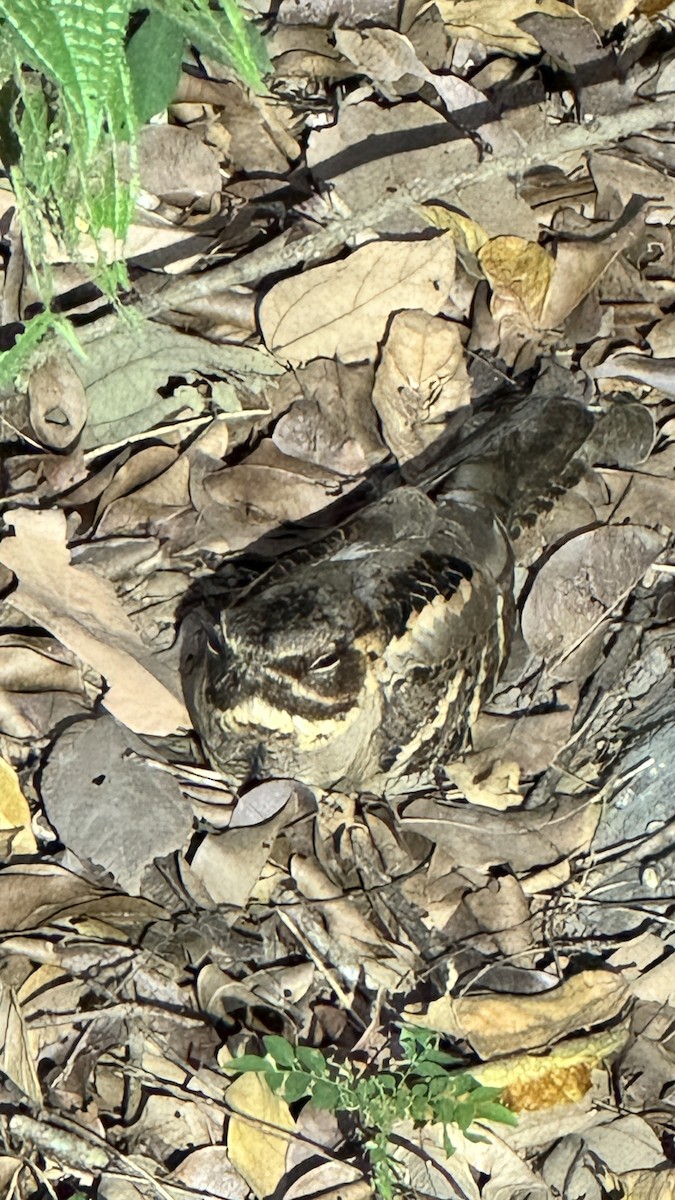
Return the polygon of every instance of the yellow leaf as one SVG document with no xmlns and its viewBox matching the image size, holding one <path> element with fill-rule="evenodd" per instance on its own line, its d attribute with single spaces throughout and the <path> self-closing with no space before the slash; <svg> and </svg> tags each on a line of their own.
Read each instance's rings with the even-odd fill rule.
<svg viewBox="0 0 675 1200">
<path fill-rule="evenodd" d="M 458 246 L 464 249 L 468 253 L 475 256 L 483 245 L 489 240 L 489 234 L 480 224 L 464 214 L 442 205 L 426 204 L 415 206 L 416 211 L 430 224 L 438 228 L 451 231 Z"/>
<path fill-rule="evenodd" d="M 430 1002 L 425 1013 L 415 1011 L 414 1005 L 405 1011 L 405 1017 L 413 1024 L 432 1029 L 467 1041 L 481 1058 L 489 1059 L 512 1052 L 542 1048 L 575 1033 L 580 1029 L 607 1023 L 619 1016 L 630 995 L 629 987 L 619 974 L 607 970 L 585 970 L 547 991 L 533 995 L 514 995 L 503 993 L 496 995 L 455 997 L 448 994 Z"/>
<path fill-rule="evenodd" d="M 287 1151 L 293 1137 L 288 1134 L 296 1128 L 288 1106 L 283 1099 L 272 1092 L 264 1077 L 256 1073 L 244 1073 L 231 1084 L 226 1093 L 227 1102 L 238 1115 L 231 1116 L 228 1128 L 227 1147 L 230 1160 L 257 1196 L 264 1197 L 274 1193 L 285 1173 Z"/>
<path fill-rule="evenodd" d="M 533 325 L 538 325 L 551 282 L 555 264 L 553 258 L 542 246 L 512 235 L 494 238 L 479 249 L 477 257 L 496 298 L 511 301 L 524 313 Z"/>
<path fill-rule="evenodd" d="M 31 829 L 31 820 L 29 806 L 21 790 L 16 773 L 8 763 L 0 758 L 0 845 L 4 857 L 36 853 L 37 845 Z"/>
<path fill-rule="evenodd" d="M 485 1086 L 502 1088 L 502 1101 L 515 1111 L 539 1111 L 556 1105 L 579 1102 L 591 1087 L 591 1073 L 620 1051 L 629 1036 L 626 1024 L 622 1023 L 617 1027 L 583 1037 L 568 1040 L 555 1046 L 548 1055 L 514 1055 L 472 1068 L 472 1074 Z"/>
</svg>

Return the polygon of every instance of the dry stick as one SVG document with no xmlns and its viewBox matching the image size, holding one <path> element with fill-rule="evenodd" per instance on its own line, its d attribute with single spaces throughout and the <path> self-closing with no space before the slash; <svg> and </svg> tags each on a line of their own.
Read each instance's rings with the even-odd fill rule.
<svg viewBox="0 0 675 1200">
<path fill-rule="evenodd" d="M 549 135 L 524 144 L 520 152 L 502 157 L 487 157 L 481 162 L 459 173 L 418 175 L 392 195 L 379 199 L 358 213 L 329 220 L 327 226 L 289 243 L 287 232 L 224 266 L 196 276 L 173 281 L 160 291 L 138 303 L 137 310 L 147 318 L 200 299 L 207 295 L 243 284 L 254 285 L 270 274 L 322 259 L 352 240 L 374 223 L 430 199 L 461 188 L 507 177 L 518 178 L 537 165 L 583 149 L 607 146 L 621 138 L 675 122 L 675 95 L 664 100 L 651 102 L 617 114 L 599 117 L 583 125 L 562 125 Z"/>
</svg>

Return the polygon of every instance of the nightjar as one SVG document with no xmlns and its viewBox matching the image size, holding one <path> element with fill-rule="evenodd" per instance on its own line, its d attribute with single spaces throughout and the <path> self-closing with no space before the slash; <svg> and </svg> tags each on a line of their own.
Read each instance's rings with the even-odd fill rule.
<svg viewBox="0 0 675 1200">
<path fill-rule="evenodd" d="M 189 617 L 182 663 L 186 702 L 209 759 L 233 784 L 272 777 L 292 777 L 320 787 L 385 792 L 405 778 L 430 775 L 461 750 L 480 706 L 490 696 L 508 654 L 515 621 L 512 537 L 530 516 L 579 475 L 580 453 L 594 422 L 586 407 L 568 398 L 524 400 L 499 411 L 471 437 L 427 467 L 420 486 L 399 486 L 363 509 L 297 556 L 281 559 L 238 595 L 220 597 Z"/>
</svg>

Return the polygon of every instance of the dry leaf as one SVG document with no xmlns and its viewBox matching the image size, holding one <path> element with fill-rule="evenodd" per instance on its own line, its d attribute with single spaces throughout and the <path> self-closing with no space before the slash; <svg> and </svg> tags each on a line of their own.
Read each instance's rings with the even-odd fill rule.
<svg viewBox="0 0 675 1200">
<path fill-rule="evenodd" d="M 22 1011 L 18 1004 L 14 990 L 6 985 L 0 985 L 0 1068 L 5 1076 L 14 1083 L 29 1100 L 38 1105 L 42 1103 L 42 1092 L 36 1069 L 34 1048 L 24 1022 Z"/>
<path fill-rule="evenodd" d="M 176 125 L 162 124 L 148 124 L 141 131 L 139 141 L 139 172 L 141 188 L 166 202 L 183 207 L 193 206 L 195 201 L 202 200 L 202 208 L 209 209 L 212 197 L 219 197 L 222 181 L 217 155 L 196 132 Z"/>
<path fill-rule="evenodd" d="M 123 329 L 86 344 L 87 360 L 73 364 L 86 389 L 89 413 L 80 444 L 84 450 L 126 440 L 189 408 L 194 412 L 201 412 L 205 403 L 199 392 L 193 388 L 192 396 L 167 394 L 167 385 L 174 377 L 191 379 L 204 376 L 225 376 L 244 395 L 262 391 L 272 377 L 280 373 L 280 368 L 263 349 L 228 345 L 219 346 L 204 339 L 187 335 L 167 326 L 149 324 L 143 331 Z"/>
<path fill-rule="evenodd" d="M 477 253 L 478 260 L 493 291 L 492 309 L 497 319 L 502 319 L 507 315 L 513 319 L 519 317 L 526 332 L 530 327 L 539 328 L 546 298 L 555 269 L 555 262 L 551 254 L 542 246 L 513 236 L 501 236 L 493 239 L 483 245 Z"/>
<path fill-rule="evenodd" d="M 382 351 L 381 361 L 376 374 L 372 400 L 380 418 L 385 440 L 400 462 L 405 462 L 419 454 L 437 439 L 449 414 L 470 402 L 470 384 L 464 360 L 464 353 L 458 327 L 451 322 L 418 310 L 398 313 L 392 320 Z"/>
<path fill-rule="evenodd" d="M 201 1146 L 188 1153 L 166 1179 L 164 1186 L 169 1195 L 174 1195 L 170 1184 L 175 1183 L 180 1188 L 175 1197 L 181 1196 L 188 1200 L 193 1197 L 197 1200 L 246 1200 L 249 1193 L 247 1185 L 231 1164 L 226 1147 L 221 1145 Z"/>
<path fill-rule="evenodd" d="M 41 777 L 41 792 L 48 818 L 64 844 L 81 858 L 88 859 L 102 867 L 128 892 L 137 895 L 144 869 L 155 859 L 173 853 L 188 840 L 192 824 L 192 813 L 174 777 L 163 773 L 145 761 L 149 753 L 146 745 L 110 717 L 103 716 L 93 720 L 81 721 L 62 732 L 53 745 Z"/>
<path fill-rule="evenodd" d="M 230 1160 L 258 1197 L 266 1197 L 274 1193 L 286 1171 L 286 1160 L 288 1149 L 292 1141 L 291 1133 L 296 1127 L 287 1104 L 280 1096 L 274 1094 L 261 1074 L 245 1073 L 235 1080 L 226 1090 L 226 1101 L 238 1115 L 232 1115 L 228 1124 L 227 1146 Z"/>
<path fill-rule="evenodd" d="M 31 829 L 31 818 L 29 806 L 22 792 L 16 773 L 8 763 L 0 758 L 0 843 L 3 847 L 3 856 L 5 860 L 19 854 L 28 855 L 36 853 L 37 845 Z"/>
<path fill-rule="evenodd" d="M 625 1200 L 675 1200 L 675 1171 L 671 1168 L 656 1172 L 652 1170 L 638 1170 L 622 1173 L 618 1178 Z"/>
<path fill-rule="evenodd" d="M 277 356 L 298 364 L 313 358 L 338 356 L 345 363 L 374 358 L 391 314 L 400 309 L 419 308 L 434 314 L 438 313 L 453 282 L 455 261 L 454 242 L 449 235 L 429 240 L 397 241 L 372 241 L 354 251 L 347 258 L 326 264 L 279 282 L 262 299 L 259 314 L 261 329 L 266 344 Z"/>
<path fill-rule="evenodd" d="M 166 735 L 180 728 L 190 728 L 190 720 L 182 701 L 180 683 L 173 673 L 157 664 L 124 612 L 111 584 L 90 569 L 73 565 L 70 561 L 66 541 L 66 517 L 58 510 L 36 511 L 17 509 L 6 515 L 16 531 L 14 537 L 6 537 L 0 544 L 0 561 L 17 575 L 19 583 L 14 595 L 16 605 L 107 679 L 109 687 L 103 702 L 110 712 L 135 732 Z"/>
<path fill-rule="evenodd" d="M 66 356 L 52 357 L 42 363 L 31 372 L 28 385 L 30 423 L 37 439 L 45 446 L 63 451 L 72 444 L 81 432 L 87 416 L 87 404 L 85 390 L 79 377 Z"/>
<path fill-rule="evenodd" d="M 638 526 L 603 526 L 570 539 L 546 562 L 536 576 L 522 611 L 522 632 L 532 652 L 544 658 L 568 653 L 607 617 L 619 600 L 633 588 L 665 546 L 666 538 L 650 529 Z"/>
<path fill-rule="evenodd" d="M 627 1026 L 623 1023 L 599 1033 L 558 1043 L 547 1055 L 514 1055 L 479 1065 L 472 1072 L 483 1086 L 504 1088 L 502 1101 L 516 1111 L 533 1111 L 557 1105 L 576 1102 L 584 1096 L 591 1086 L 591 1072 L 609 1061 L 621 1051 L 630 1036 Z"/>
<path fill-rule="evenodd" d="M 599 969 L 582 971 L 549 991 L 536 995 L 473 996 L 456 999 L 449 995 L 430 1002 L 426 1013 L 416 1013 L 410 1008 L 406 1016 L 411 1022 L 467 1041 L 481 1058 L 485 1059 L 520 1050 L 545 1047 L 580 1029 L 607 1022 L 618 1016 L 629 999 L 631 989 L 615 972 Z"/>
<path fill-rule="evenodd" d="M 390 94 L 387 85 L 398 84 L 392 94 L 401 95 L 418 90 L 424 80 L 430 77 L 430 73 L 420 60 L 409 39 L 394 30 L 373 27 L 356 30 L 338 28 L 335 32 L 335 42 L 337 49 L 355 65 L 359 71 L 375 82 L 385 93 Z"/>
<path fill-rule="evenodd" d="M 492 49 L 500 48 L 515 56 L 537 55 L 540 50 L 539 44 L 534 37 L 523 32 L 517 21 L 530 13 L 545 14 L 562 20 L 575 16 L 574 12 L 561 0 L 428 0 L 420 11 L 422 12 L 434 2 L 449 32 L 455 37 L 473 39 Z"/>
</svg>

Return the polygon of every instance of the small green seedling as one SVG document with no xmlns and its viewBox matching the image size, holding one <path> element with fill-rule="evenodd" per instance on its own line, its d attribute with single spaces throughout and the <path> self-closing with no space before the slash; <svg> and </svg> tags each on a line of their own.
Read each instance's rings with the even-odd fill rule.
<svg viewBox="0 0 675 1200">
<path fill-rule="evenodd" d="M 404 1027 L 400 1034 L 401 1056 L 388 1061 L 385 1069 L 372 1070 L 348 1061 L 341 1062 L 317 1049 L 293 1045 L 283 1037 L 264 1036 L 265 1056 L 247 1054 L 226 1064 L 228 1071 L 262 1073 L 271 1089 L 282 1095 L 289 1104 L 308 1098 L 318 1107 L 337 1113 L 353 1113 L 370 1162 L 376 1191 L 385 1200 L 392 1200 L 399 1184 L 399 1173 L 391 1152 L 390 1139 L 395 1123 L 412 1120 L 417 1128 L 438 1123 L 443 1126 L 443 1147 L 448 1157 L 455 1152 L 448 1128 L 454 1126 L 472 1141 L 487 1140 L 470 1128 L 481 1119 L 513 1125 L 517 1123 L 514 1113 L 499 1102 L 500 1089 L 480 1085 L 469 1073 L 458 1068 L 457 1058 L 439 1049 L 440 1037 L 432 1031 L 414 1027 Z"/>
</svg>

